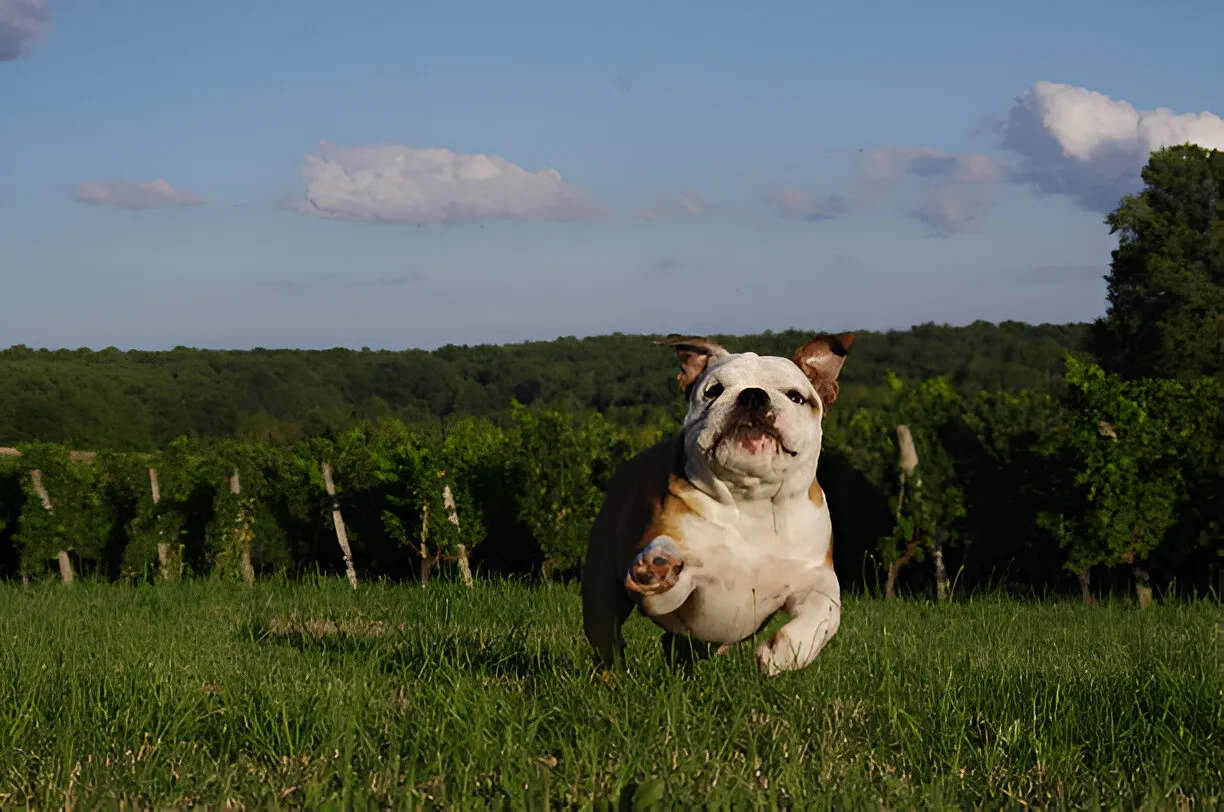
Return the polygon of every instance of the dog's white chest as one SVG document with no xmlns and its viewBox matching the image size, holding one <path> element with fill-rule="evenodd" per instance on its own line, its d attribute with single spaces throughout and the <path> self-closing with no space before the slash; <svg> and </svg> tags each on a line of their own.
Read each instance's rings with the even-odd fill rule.
<svg viewBox="0 0 1224 812">
<path fill-rule="evenodd" d="M 711 520 L 692 517 L 679 544 L 687 566 L 691 567 L 694 587 L 689 597 L 676 611 L 655 620 L 673 632 L 715 643 L 734 643 L 751 636 L 796 593 L 807 593 L 817 571 L 824 567 L 832 533 L 827 509 L 804 499 L 784 507 L 746 511 L 725 511 Z"/>
</svg>

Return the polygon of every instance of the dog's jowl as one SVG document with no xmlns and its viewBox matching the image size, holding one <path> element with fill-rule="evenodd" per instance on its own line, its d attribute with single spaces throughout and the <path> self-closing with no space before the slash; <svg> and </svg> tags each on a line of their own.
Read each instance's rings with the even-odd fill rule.
<svg viewBox="0 0 1224 812">
<path fill-rule="evenodd" d="M 832 530 L 828 506 L 816 478 L 825 409 L 837 398 L 839 374 L 855 335 L 817 335 L 789 358 L 730 352 L 707 339 L 671 337 L 662 342 L 674 348 L 681 368 L 677 377 L 687 396 L 688 408 L 682 432 L 632 458 L 613 478 L 589 540 L 582 582 L 584 630 L 602 666 L 612 665 L 624 652 L 621 628 L 635 606 L 671 636 L 722 647 L 750 638 L 781 609 L 792 619 L 755 651 L 760 670 L 767 675 L 807 666 L 836 632 L 840 621 L 840 589 L 832 564 Z"/>
</svg>

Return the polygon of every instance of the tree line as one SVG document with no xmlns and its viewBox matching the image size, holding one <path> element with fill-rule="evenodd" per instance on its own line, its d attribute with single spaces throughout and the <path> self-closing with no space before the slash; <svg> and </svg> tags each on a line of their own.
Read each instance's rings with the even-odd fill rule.
<svg viewBox="0 0 1224 812">
<path fill-rule="evenodd" d="M 0 351 L 0 445 L 44 440 L 97 450 L 154 451 L 180 437 L 231 438 L 284 446 L 312 437 L 334 437 L 359 422 L 392 417 L 424 430 L 463 416 L 487 417 L 507 426 L 511 401 L 576 413 L 597 412 L 619 425 L 649 424 L 677 412 L 671 356 L 659 352 L 648 337 L 614 335 L 502 346 L 444 347 L 434 351 L 300 350 L 215 351 L 179 348 L 165 352 L 9 349 Z M 860 334 L 853 361 L 843 373 L 842 397 L 847 411 L 885 395 L 882 385 L 887 370 L 914 381 L 944 374 L 962 391 L 1034 388 L 1051 392 L 1059 385 L 1064 352 L 1086 353 L 1087 325 L 980 324 L 963 327 L 924 325 L 905 331 Z M 809 333 L 791 331 L 764 335 L 715 337 L 730 348 L 787 356 Z"/>
</svg>

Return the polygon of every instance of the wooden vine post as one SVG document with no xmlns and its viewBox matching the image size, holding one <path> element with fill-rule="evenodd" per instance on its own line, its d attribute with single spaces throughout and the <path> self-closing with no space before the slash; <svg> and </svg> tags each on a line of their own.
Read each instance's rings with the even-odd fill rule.
<svg viewBox="0 0 1224 812">
<path fill-rule="evenodd" d="M 42 478 L 42 471 L 33 468 L 30 472 L 30 477 L 35 490 L 47 514 L 54 514 L 54 507 L 48 491 Z M 66 584 L 72 584 L 76 580 L 71 560 L 66 550 L 60 550 L 57 554 L 58 563 L 62 581 Z"/>
<path fill-rule="evenodd" d="M 426 588 L 433 567 L 437 560 L 437 554 L 430 556 L 428 539 L 429 529 L 429 503 L 426 499 L 422 506 L 422 519 L 419 551 L 420 555 L 419 576 L 422 589 Z"/>
<path fill-rule="evenodd" d="M 465 586 L 470 589 L 474 587 L 466 545 L 460 541 L 456 546 L 456 556 L 460 569 L 462 579 Z M 458 530 L 460 525 L 457 513 L 457 505 L 450 487 L 447 483 L 443 489 L 443 504 L 448 512 L 448 519 Z"/>
<path fill-rule="evenodd" d="M 331 509 L 333 524 L 345 565 L 346 576 L 349 583 L 355 591 L 358 587 L 358 582 L 346 529 L 337 495 L 331 463 L 325 461 L 320 464 L 326 491 L 331 501 Z"/>
<path fill-rule="evenodd" d="M 901 424 L 896 427 L 899 450 L 900 481 L 895 520 L 900 521 L 907 488 L 914 476 L 919 462 L 912 435 L 907 425 Z M 885 598 L 894 598 L 896 583 L 899 572 L 913 557 L 917 551 L 918 540 L 916 531 L 907 541 L 905 551 L 896 559 L 889 564 L 885 589 Z M 921 484 L 919 479 L 913 483 L 918 488 Z"/>
<path fill-rule="evenodd" d="M 239 567 L 244 582 L 248 585 L 254 585 L 255 575 L 252 560 L 252 554 L 251 543 L 252 539 L 251 522 L 245 510 L 240 503 L 238 515 L 238 524 L 233 531 L 238 534 L 239 548 Z M 240 476 L 237 467 L 227 477 L 230 494 L 240 497 L 241 491 Z"/>
<path fill-rule="evenodd" d="M 159 536 L 157 547 L 159 570 L 163 579 L 169 581 L 177 580 L 178 574 L 177 568 L 172 560 L 169 542 L 161 538 L 163 532 L 159 526 L 158 532 Z M 148 467 L 148 473 L 150 484 L 150 490 L 152 501 L 155 507 L 160 503 L 160 497 L 159 476 L 156 468 Z"/>
</svg>

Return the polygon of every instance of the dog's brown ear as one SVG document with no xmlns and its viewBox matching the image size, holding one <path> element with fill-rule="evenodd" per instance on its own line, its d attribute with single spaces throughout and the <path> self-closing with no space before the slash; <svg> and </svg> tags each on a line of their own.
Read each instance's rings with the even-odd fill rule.
<svg viewBox="0 0 1224 812">
<path fill-rule="evenodd" d="M 804 373 L 812 383 L 825 406 L 832 404 L 837 398 L 839 390 L 838 376 L 856 337 L 854 333 L 842 333 L 837 335 L 823 334 L 815 337 L 795 351 L 792 360 Z"/>
<path fill-rule="evenodd" d="M 686 337 L 673 334 L 655 344 L 673 346 L 682 369 L 677 375 L 677 380 L 686 393 L 690 387 L 704 371 L 710 361 L 729 355 L 728 350 L 716 343 L 700 337 Z"/>
</svg>

